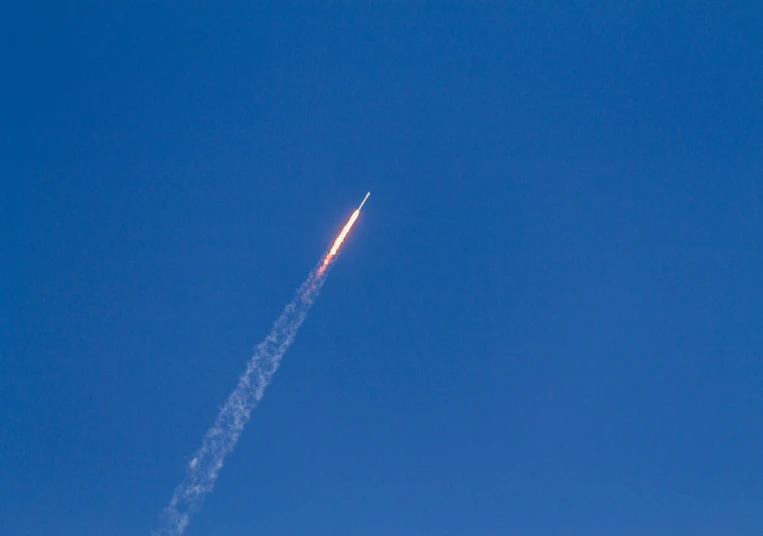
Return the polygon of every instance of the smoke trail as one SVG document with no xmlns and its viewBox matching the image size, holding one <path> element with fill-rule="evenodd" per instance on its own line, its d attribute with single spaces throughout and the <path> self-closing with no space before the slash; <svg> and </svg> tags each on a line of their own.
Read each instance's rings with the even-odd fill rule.
<svg viewBox="0 0 763 536">
<path fill-rule="evenodd" d="M 294 298 L 286 307 L 263 342 L 258 345 L 236 387 L 228 397 L 213 426 L 205 435 L 201 447 L 189 462 L 184 480 L 175 490 L 169 504 L 162 513 L 162 528 L 153 532 L 153 536 L 178 536 L 184 533 L 189 524 L 191 515 L 198 509 L 205 495 L 212 490 L 225 458 L 234 448 L 250 416 L 251 411 L 257 406 L 279 365 L 282 357 L 291 344 L 310 307 L 317 297 L 327 274 L 326 268 L 335 258 L 336 251 L 324 256 L 320 264 L 312 271 L 307 279 L 299 288 Z"/>
</svg>

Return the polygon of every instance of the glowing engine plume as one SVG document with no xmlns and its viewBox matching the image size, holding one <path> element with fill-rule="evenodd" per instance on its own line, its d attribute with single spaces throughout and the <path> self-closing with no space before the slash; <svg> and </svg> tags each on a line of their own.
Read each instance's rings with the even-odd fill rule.
<svg viewBox="0 0 763 536">
<path fill-rule="evenodd" d="M 226 456 L 232 452 L 253 410 L 261 400 L 265 390 L 279 366 L 283 356 L 293 341 L 310 307 L 315 301 L 327 275 L 327 268 L 335 258 L 343 242 L 359 215 L 360 210 L 370 194 L 367 194 L 360 206 L 353 214 L 319 264 L 310 274 L 275 323 L 270 333 L 256 348 L 234 390 L 230 393 L 213 426 L 204 436 L 201 448 L 196 452 L 188 464 L 184 480 L 175 490 L 169 504 L 163 512 L 163 523 L 161 528 L 153 532 L 154 536 L 178 536 L 184 533 L 190 522 L 191 515 L 197 511 L 205 495 L 212 490 Z"/>
<path fill-rule="evenodd" d="M 335 240 L 327 255 L 324 258 L 322 266 L 318 269 L 318 273 L 322 273 L 326 266 L 327 266 L 331 263 L 351 229 L 357 219 L 364 204 L 370 195 L 370 192 L 368 192 L 358 208 L 352 214 L 340 233 Z"/>
</svg>

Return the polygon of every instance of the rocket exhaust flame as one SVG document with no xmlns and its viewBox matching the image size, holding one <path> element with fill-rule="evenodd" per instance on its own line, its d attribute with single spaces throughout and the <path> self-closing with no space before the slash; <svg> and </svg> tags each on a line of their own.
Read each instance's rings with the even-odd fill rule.
<svg viewBox="0 0 763 536">
<path fill-rule="evenodd" d="M 235 388 L 230 394 L 218 415 L 213 426 L 205 435 L 201 447 L 194 455 L 188 464 L 184 480 L 175 490 L 169 504 L 162 513 L 162 527 L 153 532 L 154 536 L 181 536 L 190 523 L 190 518 L 199 508 L 204 498 L 213 488 L 226 456 L 232 452 L 253 410 L 263 398 L 265 390 L 279 366 L 283 356 L 293 341 L 311 306 L 316 299 L 327 275 L 326 268 L 335 258 L 342 244 L 358 217 L 361 209 L 370 192 L 352 215 L 320 263 L 311 272 L 277 320 L 267 337 L 256 348 Z"/>
<path fill-rule="evenodd" d="M 370 192 L 368 192 L 358 208 L 352 214 L 340 233 L 336 238 L 328 253 L 324 258 L 322 266 L 317 270 L 321 274 L 332 261 L 341 247 L 346 237 L 349 233 L 354 224 L 357 219 L 364 204 L 370 195 Z"/>
</svg>

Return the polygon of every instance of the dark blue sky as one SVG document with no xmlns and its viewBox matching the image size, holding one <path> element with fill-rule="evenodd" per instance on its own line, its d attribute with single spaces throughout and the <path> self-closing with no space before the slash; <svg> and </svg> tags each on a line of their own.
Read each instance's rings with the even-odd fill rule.
<svg viewBox="0 0 763 536">
<path fill-rule="evenodd" d="M 370 536 L 553 535 L 760 535 L 763 529 L 763 12 L 760 2 L 685 2 L 549 2 L 461 4 L 403 2 L 329 8 L 292 4 L 131 2 L 131 7 L 100 7 L 101 2 L 10 8 L 0 13 L 0 163 L 0 533 L 9 535 L 114 536 L 148 534 L 252 351 L 366 191 L 373 193 L 323 291 L 188 535 Z"/>
</svg>

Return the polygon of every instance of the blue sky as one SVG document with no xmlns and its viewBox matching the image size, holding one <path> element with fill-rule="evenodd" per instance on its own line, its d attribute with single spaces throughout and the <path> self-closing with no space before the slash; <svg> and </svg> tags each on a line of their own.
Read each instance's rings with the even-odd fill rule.
<svg viewBox="0 0 763 536">
<path fill-rule="evenodd" d="M 70 536 L 148 534 L 250 354 L 366 191 L 373 193 L 325 287 L 188 535 L 624 535 L 757 535 L 763 533 L 763 34 L 760 2 L 700 3 L 686 2 L 365 3 L 296 4 L 132 2 L 129 6 L 5 6 L 0 21 L 2 72 L 0 124 L 0 534 Z"/>
</svg>

